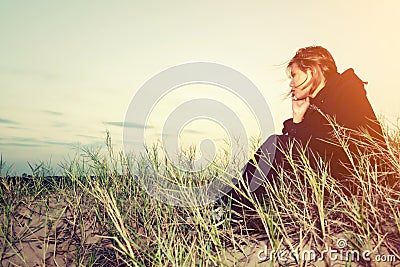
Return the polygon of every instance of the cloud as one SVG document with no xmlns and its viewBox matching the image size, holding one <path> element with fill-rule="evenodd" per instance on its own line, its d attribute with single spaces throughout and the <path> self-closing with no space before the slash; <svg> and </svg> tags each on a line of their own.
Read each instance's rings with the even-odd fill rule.
<svg viewBox="0 0 400 267">
<path fill-rule="evenodd" d="M 40 143 L 45 144 L 56 145 L 69 146 L 76 145 L 76 142 L 68 142 L 52 141 L 37 141 Z"/>
<path fill-rule="evenodd" d="M 81 137 L 89 139 L 97 139 L 100 137 L 97 137 L 89 135 L 78 134 L 75 136 L 80 137 Z"/>
<path fill-rule="evenodd" d="M 57 128 L 59 128 L 67 126 L 67 124 L 63 122 L 52 122 L 51 126 Z"/>
<path fill-rule="evenodd" d="M 41 112 L 42 112 L 49 115 L 58 116 L 62 116 L 63 114 L 63 113 L 55 111 L 47 110 L 41 110 Z"/>
<path fill-rule="evenodd" d="M 22 147 L 40 147 L 50 145 L 67 146 L 69 147 L 74 145 L 77 143 L 69 142 L 53 141 L 49 140 L 32 138 L 14 137 L 10 138 L 1 138 L 2 143 L 0 143 L 0 146 L 4 146 L 11 147 L 9 146 Z"/>
<path fill-rule="evenodd" d="M 12 124 L 15 125 L 20 124 L 16 122 L 11 120 L 5 119 L 0 118 L 0 123 L 8 124 Z"/>
<path fill-rule="evenodd" d="M 13 138 L 8 138 L 8 140 L 10 140 L 12 142 L 37 142 L 38 140 L 34 138 L 18 137 L 11 137 Z M 5 141 L 5 138 L 4 139 Z"/>
<path fill-rule="evenodd" d="M 19 147 L 37 147 L 41 146 L 38 144 L 22 143 L 0 143 L 0 148 L 1 146 L 5 147 L 3 146 Z"/>
<path fill-rule="evenodd" d="M 120 127 L 137 128 L 141 129 L 142 128 L 154 128 L 152 127 L 130 122 L 103 122 L 104 124 L 109 125 Z"/>
<path fill-rule="evenodd" d="M 8 129 L 25 130 L 28 128 L 26 128 L 16 126 L 7 126 Z"/>
</svg>

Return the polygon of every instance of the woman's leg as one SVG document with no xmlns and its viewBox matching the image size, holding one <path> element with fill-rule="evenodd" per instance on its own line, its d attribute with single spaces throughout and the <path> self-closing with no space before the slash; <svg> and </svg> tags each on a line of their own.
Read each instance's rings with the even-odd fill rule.
<svg viewBox="0 0 400 267">
<path fill-rule="evenodd" d="M 265 192 L 264 181 L 267 180 L 271 182 L 275 180 L 277 175 L 276 171 L 280 168 L 290 168 L 290 167 L 286 160 L 285 152 L 289 151 L 290 147 L 290 143 L 294 141 L 294 139 L 286 135 L 272 135 L 266 140 L 249 161 L 244 168 L 242 176 L 244 184 L 239 182 L 237 185 L 238 190 L 232 190 L 229 195 L 232 200 L 232 209 L 241 213 L 246 210 L 252 209 L 253 207 L 251 203 L 240 191 L 245 192 L 249 191 L 252 195 L 260 200 L 265 196 Z"/>
</svg>

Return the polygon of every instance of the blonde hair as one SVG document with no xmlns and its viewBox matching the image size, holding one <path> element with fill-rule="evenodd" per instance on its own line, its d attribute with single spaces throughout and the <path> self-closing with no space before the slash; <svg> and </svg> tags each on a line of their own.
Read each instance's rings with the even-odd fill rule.
<svg viewBox="0 0 400 267">
<path fill-rule="evenodd" d="M 310 70 L 312 74 L 312 78 L 307 85 L 311 85 L 311 89 L 310 93 L 313 93 L 324 79 L 324 77 L 326 81 L 332 74 L 337 73 L 337 67 L 335 62 L 332 56 L 327 49 L 320 46 L 310 46 L 308 47 L 300 48 L 295 55 L 290 61 L 287 66 L 286 70 L 289 77 L 291 77 L 291 71 L 292 65 L 296 63 L 300 70 L 305 71 Z"/>
</svg>

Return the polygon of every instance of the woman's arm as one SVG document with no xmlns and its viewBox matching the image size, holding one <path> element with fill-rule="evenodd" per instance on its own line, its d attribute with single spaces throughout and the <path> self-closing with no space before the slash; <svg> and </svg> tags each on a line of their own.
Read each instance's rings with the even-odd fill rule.
<svg viewBox="0 0 400 267">
<path fill-rule="evenodd" d="M 307 98 L 299 100 L 292 98 L 292 106 L 293 118 L 284 121 L 283 126 L 282 133 L 287 134 L 294 137 L 298 140 L 305 144 L 310 141 L 311 137 L 318 138 L 324 138 L 328 136 L 330 129 L 324 126 L 324 124 L 327 124 L 322 115 L 310 108 L 310 100 L 308 96 Z"/>
<path fill-rule="evenodd" d="M 314 110 L 309 110 L 309 116 L 307 116 L 306 120 L 299 123 L 295 123 L 292 118 L 288 119 L 284 121 L 283 126 L 282 133 L 287 134 L 294 137 L 298 140 L 305 144 L 309 142 L 311 138 L 325 139 L 329 137 L 329 132 L 330 134 L 331 129 L 327 122 L 323 116 Z"/>
</svg>

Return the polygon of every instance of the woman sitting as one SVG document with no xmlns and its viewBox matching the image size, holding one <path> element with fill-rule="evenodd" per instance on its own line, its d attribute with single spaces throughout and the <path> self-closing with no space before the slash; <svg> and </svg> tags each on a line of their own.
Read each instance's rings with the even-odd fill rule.
<svg viewBox="0 0 400 267">
<path fill-rule="evenodd" d="M 261 185 L 265 179 L 273 181 L 277 174 L 276 169 L 280 167 L 287 169 L 291 168 L 286 159 L 286 154 L 290 148 L 291 144 L 295 144 L 292 154 L 294 158 L 299 156 L 301 150 L 306 152 L 311 165 L 315 167 L 317 158 L 321 158 L 330 165 L 330 173 L 342 186 L 345 193 L 352 194 L 357 193 L 357 185 L 348 177 L 352 177 L 347 168 L 350 163 L 348 152 L 356 153 L 361 150 L 358 141 L 364 143 L 370 142 L 372 146 L 386 148 L 381 127 L 367 98 L 364 83 L 351 68 L 339 75 L 333 56 L 326 49 L 320 46 L 310 46 L 298 50 L 287 66 L 287 72 L 290 78 L 292 109 L 292 117 L 283 123 L 283 135 L 273 135 L 256 152 L 253 159 L 248 162 L 243 173 L 244 180 L 255 195 L 262 198 L 265 188 Z M 341 130 L 346 129 L 345 133 L 349 135 L 351 140 L 347 153 L 339 143 L 334 133 L 334 122 Z M 241 206 L 245 204 L 250 205 L 247 200 L 243 199 L 234 189 L 230 196 Z M 368 133 L 371 138 L 366 138 L 356 132 Z"/>
</svg>

